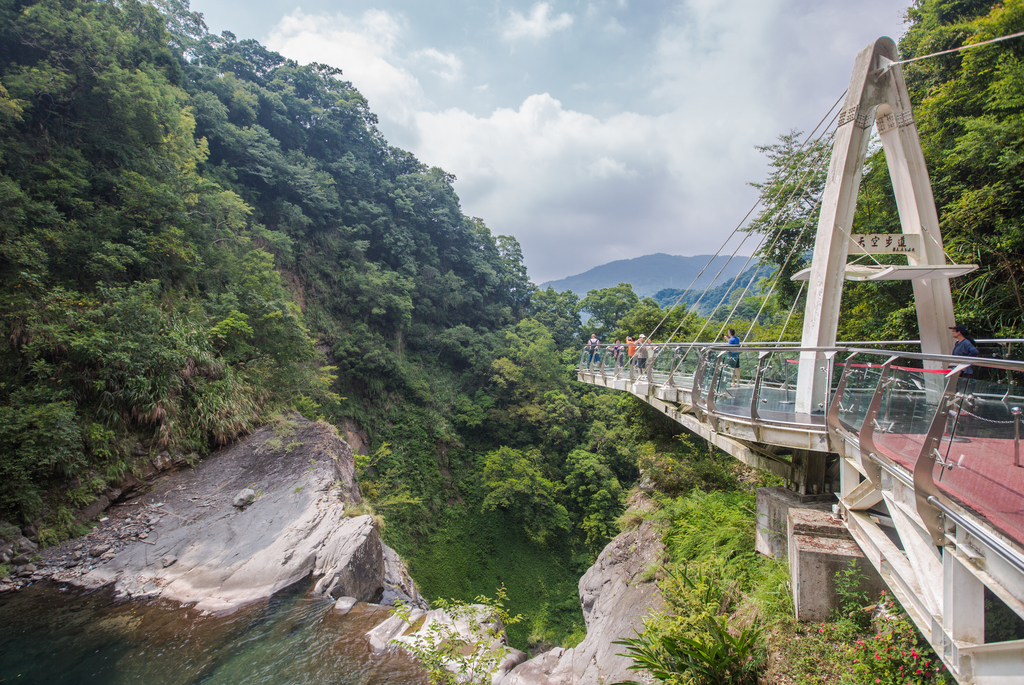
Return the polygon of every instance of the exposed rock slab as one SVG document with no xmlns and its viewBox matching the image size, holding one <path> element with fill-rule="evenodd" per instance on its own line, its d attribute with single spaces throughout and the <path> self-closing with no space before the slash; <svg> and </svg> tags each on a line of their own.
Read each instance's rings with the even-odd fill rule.
<svg viewBox="0 0 1024 685">
<path fill-rule="evenodd" d="M 108 562 L 69 580 L 91 588 L 112 583 L 120 594 L 154 596 L 194 605 L 200 610 L 224 612 L 266 597 L 312 574 L 320 576 L 314 592 L 372 602 L 380 600 L 386 587 L 387 554 L 374 521 L 370 516 L 346 517 L 345 508 L 360 501 L 351 449 L 328 424 L 311 423 L 295 415 L 290 426 L 260 429 L 244 440 L 209 457 L 196 468 L 171 474 L 140 500 L 136 513 L 150 512 L 156 520 L 146 538 L 133 540 Z M 243 509 L 232 505 L 236 495 L 247 488 L 256 494 Z M 411 581 L 397 586 L 399 592 L 421 602 Z M 405 569 L 391 571 L 391 576 L 402 578 Z"/>
<path fill-rule="evenodd" d="M 587 637 L 573 649 L 557 648 L 543 653 L 519 665 L 500 680 L 500 685 L 595 685 L 623 680 L 638 680 L 637 673 L 627 670 L 633 660 L 618 655 L 624 648 L 612 643 L 642 630 L 644 617 L 664 607 L 664 601 L 653 579 L 644 580 L 648 568 L 661 562 L 663 550 L 659 532 L 646 520 L 636 529 L 622 533 L 609 543 L 579 582 L 579 593 L 587 626 Z"/>
</svg>

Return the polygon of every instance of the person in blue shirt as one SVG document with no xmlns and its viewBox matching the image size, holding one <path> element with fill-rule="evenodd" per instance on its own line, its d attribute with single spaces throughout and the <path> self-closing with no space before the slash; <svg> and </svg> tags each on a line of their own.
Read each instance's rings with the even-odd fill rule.
<svg viewBox="0 0 1024 685">
<path fill-rule="evenodd" d="M 728 365 L 733 369 L 733 382 L 738 383 L 740 379 L 740 356 L 738 352 L 729 352 L 727 360 Z M 736 334 L 735 329 L 730 328 L 726 336 L 728 344 L 738 346 L 741 342 Z"/>
<path fill-rule="evenodd" d="M 962 325 L 956 325 L 949 328 L 953 331 L 953 336 L 955 343 L 952 353 L 954 356 L 977 357 L 980 355 L 974 339 L 970 334 L 968 328 Z M 974 370 L 973 366 L 969 366 L 961 373 L 961 377 L 969 376 L 973 376 Z"/>
</svg>

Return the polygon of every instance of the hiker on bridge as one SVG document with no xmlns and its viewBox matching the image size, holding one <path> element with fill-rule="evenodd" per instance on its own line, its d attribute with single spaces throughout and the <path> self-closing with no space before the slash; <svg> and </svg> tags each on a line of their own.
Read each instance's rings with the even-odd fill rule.
<svg viewBox="0 0 1024 685">
<path fill-rule="evenodd" d="M 599 364 L 601 360 L 599 352 L 599 346 L 600 342 L 595 333 L 592 333 L 590 339 L 587 344 L 587 348 L 589 355 L 589 362 L 592 363 L 596 359 Z"/>
<path fill-rule="evenodd" d="M 733 369 L 733 384 L 738 384 L 740 379 L 740 357 L 739 352 L 729 352 L 727 359 L 728 366 Z M 734 329 L 730 327 L 727 334 L 723 335 L 729 345 L 739 346 L 741 342 Z"/>
<path fill-rule="evenodd" d="M 953 356 L 978 357 L 980 353 L 976 345 L 976 342 L 966 326 L 958 324 L 949 328 L 953 331 L 955 343 L 952 353 Z M 973 376 L 974 372 L 974 366 L 969 366 L 961 373 L 961 377 Z"/>
<path fill-rule="evenodd" d="M 644 334 L 640 334 L 636 342 L 638 346 L 635 355 L 638 371 L 645 372 L 649 354 L 649 346 Z"/>
</svg>

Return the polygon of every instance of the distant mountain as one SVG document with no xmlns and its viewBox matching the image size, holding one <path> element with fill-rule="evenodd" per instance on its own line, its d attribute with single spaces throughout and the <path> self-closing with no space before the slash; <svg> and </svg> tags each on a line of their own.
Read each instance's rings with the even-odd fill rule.
<svg viewBox="0 0 1024 685">
<path fill-rule="evenodd" d="M 759 294 L 756 280 L 770 277 L 774 272 L 774 268 L 760 267 L 755 264 L 738 276 L 730 279 L 710 289 L 705 293 L 704 288 L 695 287 L 688 290 L 669 288 L 661 290 L 652 296 L 662 307 L 672 307 L 678 302 L 679 306 L 692 306 L 699 301 L 695 312 L 702 316 L 707 316 L 722 303 L 726 303 L 724 307 L 719 309 L 716 318 L 724 317 L 731 308 L 729 295 L 733 290 L 745 288 L 752 279 L 756 279 L 754 286 L 748 290 L 747 297 Z"/>
<path fill-rule="evenodd" d="M 708 265 L 712 255 L 682 256 L 659 253 L 626 260 L 619 260 L 595 267 L 583 273 L 562 279 L 541 284 L 541 288 L 552 287 L 559 292 L 570 290 L 582 298 L 589 290 L 611 287 L 621 283 L 630 283 L 635 293 L 642 298 L 652 296 L 665 289 L 687 289 L 699 272 Z M 747 257 L 735 257 L 730 264 L 728 257 L 718 256 L 691 287 L 702 290 L 708 286 L 721 268 L 728 263 L 716 283 L 723 284 L 740 273 Z"/>
</svg>

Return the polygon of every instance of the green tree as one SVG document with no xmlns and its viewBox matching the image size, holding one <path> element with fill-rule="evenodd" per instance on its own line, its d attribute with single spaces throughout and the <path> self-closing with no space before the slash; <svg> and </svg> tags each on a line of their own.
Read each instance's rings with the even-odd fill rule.
<svg viewBox="0 0 1024 685">
<path fill-rule="evenodd" d="M 540 454 L 535 450 L 524 452 L 507 447 L 502 447 L 487 454 L 482 471 L 483 486 L 486 492 L 481 508 L 484 512 L 499 509 L 507 512 L 521 524 L 529 536 L 542 545 L 552 534 L 569 530 L 570 523 L 567 511 L 556 499 L 557 485 L 543 476 L 540 469 Z"/>
<path fill-rule="evenodd" d="M 831 150 L 830 140 L 816 139 L 803 144 L 802 133 L 795 130 L 779 136 L 777 143 L 756 147 L 769 159 L 769 175 L 763 182 L 750 184 L 760 191 L 762 208 L 757 217 L 748 224 L 746 230 L 766 234 L 763 246 L 757 251 L 757 256 L 782 271 L 776 290 L 788 303 L 796 296 L 797 288 L 789 278 L 807 265 L 807 251 L 813 246 L 820 207 L 819 200 L 824 188 Z"/>
<path fill-rule="evenodd" d="M 597 454 L 578 449 L 569 454 L 566 464 L 567 474 L 564 480 L 564 486 L 572 505 L 572 512 L 579 526 L 586 534 L 586 545 L 595 556 L 618 531 L 616 521 L 623 511 L 623 489 L 606 460 Z"/>
<path fill-rule="evenodd" d="M 595 290 L 590 290 L 587 295 L 578 305 L 578 311 L 586 312 L 592 316 L 586 327 L 597 333 L 599 338 L 605 339 L 608 334 L 616 329 L 620 320 L 628 312 L 639 303 L 639 297 L 633 292 L 631 284 L 625 283 L 620 283 L 616 286 Z"/>
</svg>

